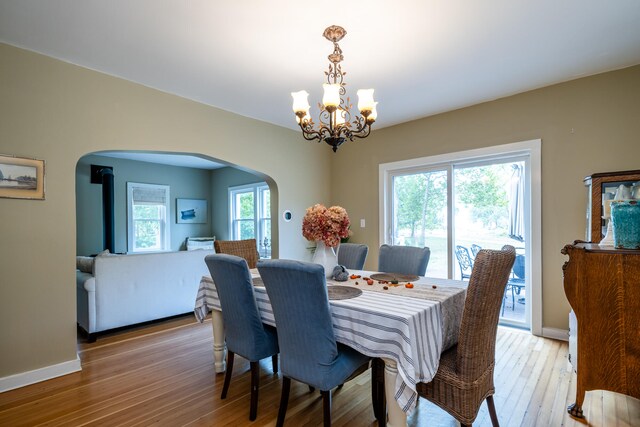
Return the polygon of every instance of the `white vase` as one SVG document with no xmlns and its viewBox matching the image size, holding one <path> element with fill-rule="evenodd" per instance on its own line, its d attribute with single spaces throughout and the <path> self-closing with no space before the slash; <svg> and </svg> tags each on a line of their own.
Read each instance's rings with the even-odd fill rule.
<svg viewBox="0 0 640 427">
<path fill-rule="evenodd" d="M 325 277 L 330 278 L 333 272 L 334 267 L 338 264 L 337 256 L 333 248 L 326 245 L 323 241 L 319 240 L 320 241 L 316 241 L 316 248 L 313 257 L 312 262 L 323 266 L 325 270 Z"/>
</svg>

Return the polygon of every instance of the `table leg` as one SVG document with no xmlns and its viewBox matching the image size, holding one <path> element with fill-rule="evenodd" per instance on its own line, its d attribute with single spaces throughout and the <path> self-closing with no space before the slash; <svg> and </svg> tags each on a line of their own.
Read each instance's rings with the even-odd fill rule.
<svg viewBox="0 0 640 427">
<path fill-rule="evenodd" d="M 397 364 L 394 360 L 384 358 L 385 368 L 384 376 L 385 382 L 385 388 L 386 404 L 388 416 L 387 427 L 403 427 L 407 425 L 407 417 L 400 407 L 395 399 L 395 384 L 398 373 Z"/>
<path fill-rule="evenodd" d="M 387 417 L 384 382 L 384 361 L 379 358 L 372 358 L 371 365 L 371 383 L 372 399 L 374 414 L 378 422 L 378 427 L 386 427 Z"/>
<path fill-rule="evenodd" d="M 226 348 L 222 312 L 215 309 L 211 311 L 212 318 L 213 338 L 213 342 L 214 364 L 216 373 L 221 373 L 226 371 Z"/>
</svg>

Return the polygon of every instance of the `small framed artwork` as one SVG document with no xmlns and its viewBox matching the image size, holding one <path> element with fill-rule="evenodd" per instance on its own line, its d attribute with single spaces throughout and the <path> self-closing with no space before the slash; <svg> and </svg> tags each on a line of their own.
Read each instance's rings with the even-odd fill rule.
<svg viewBox="0 0 640 427">
<path fill-rule="evenodd" d="M 207 200 L 203 199 L 185 199 L 177 198 L 176 203 L 177 207 L 176 211 L 177 219 L 177 223 L 207 223 Z"/>
<path fill-rule="evenodd" d="M 40 160 L 10 156 L 6 155 L 0 155 L 0 197 L 26 199 L 44 200 L 44 160 Z"/>
</svg>

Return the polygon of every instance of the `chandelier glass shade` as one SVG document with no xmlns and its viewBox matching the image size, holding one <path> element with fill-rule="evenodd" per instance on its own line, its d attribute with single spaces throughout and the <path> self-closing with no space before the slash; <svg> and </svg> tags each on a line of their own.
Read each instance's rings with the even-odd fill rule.
<svg viewBox="0 0 640 427">
<path fill-rule="evenodd" d="M 342 51 L 338 43 L 346 34 L 346 30 L 336 25 L 328 27 L 322 35 L 334 44 L 334 52 L 328 56 L 330 62 L 328 71 L 324 71 L 328 82 L 323 84 L 324 94 L 321 103 L 317 103 L 320 110 L 318 125 L 314 122 L 309 113 L 310 107 L 308 100 L 309 93 L 304 90 L 292 93 L 293 101 L 293 109 L 298 123 L 306 140 L 326 141 L 336 153 L 339 146 L 348 139 L 352 141 L 356 138 L 365 138 L 370 134 L 372 125 L 377 117 L 376 104 L 373 97 L 374 89 L 362 89 L 357 91 L 358 99 L 357 107 L 361 115 L 352 115 L 352 106 L 348 97 L 345 99 L 346 92 L 344 78 L 347 72 L 343 72 L 340 63 L 343 59 Z"/>
</svg>

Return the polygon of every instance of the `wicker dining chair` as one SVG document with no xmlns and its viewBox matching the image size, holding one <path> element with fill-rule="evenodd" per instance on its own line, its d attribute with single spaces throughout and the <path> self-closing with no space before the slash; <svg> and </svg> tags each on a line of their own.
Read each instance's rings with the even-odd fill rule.
<svg viewBox="0 0 640 427">
<path fill-rule="evenodd" d="M 250 269 L 256 268 L 257 262 L 259 258 L 257 247 L 256 239 L 247 239 L 243 240 L 233 240 L 227 241 L 215 240 L 214 243 L 215 252 L 238 256 L 245 259 Z"/>
<path fill-rule="evenodd" d="M 495 360 L 495 349 L 497 328 L 502 300 L 515 258 L 515 249 L 508 245 L 499 250 L 481 250 L 476 257 L 467 292 L 457 345 L 446 351 L 441 356 L 438 370 L 431 383 L 417 383 L 417 391 L 420 396 L 432 402 L 449 413 L 464 426 L 470 426 L 476 418 L 481 404 L 486 399 L 493 427 L 499 425 L 493 398 L 495 391 L 493 379 Z"/>
</svg>

